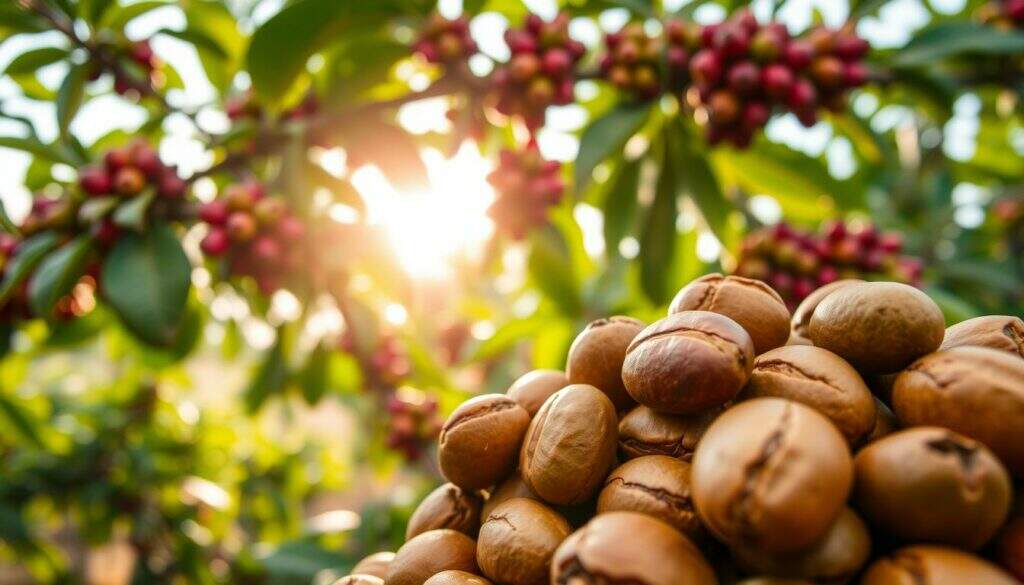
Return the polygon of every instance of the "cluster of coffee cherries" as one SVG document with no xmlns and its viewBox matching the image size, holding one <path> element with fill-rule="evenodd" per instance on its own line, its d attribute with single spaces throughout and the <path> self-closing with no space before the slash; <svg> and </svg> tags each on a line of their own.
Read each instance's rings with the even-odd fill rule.
<svg viewBox="0 0 1024 585">
<path fill-rule="evenodd" d="M 469 28 L 469 20 L 465 16 L 452 19 L 448 19 L 435 12 L 430 18 L 413 47 L 415 52 L 428 62 L 438 64 L 453 64 L 466 61 L 478 51 L 477 43 L 472 38 Z"/>
<path fill-rule="evenodd" d="M 507 116 L 519 116 L 532 131 L 543 125 L 546 108 L 551 105 L 567 105 L 574 101 L 574 69 L 586 52 L 585 45 L 569 37 L 568 31 L 569 15 L 561 13 L 548 23 L 533 13 L 527 16 L 524 28 L 506 30 L 505 39 L 511 53 L 511 60 L 493 73 L 494 107 L 500 113 Z"/>
<path fill-rule="evenodd" d="M 980 8 L 978 14 L 981 21 L 985 23 L 1003 30 L 1020 29 L 1024 28 L 1024 0 L 991 0 Z"/>
<path fill-rule="evenodd" d="M 388 422 L 386 445 L 391 449 L 398 452 L 409 462 L 418 461 L 438 436 L 442 423 L 438 413 L 438 404 L 435 398 L 417 391 L 413 392 L 400 389 L 389 396 L 387 400 Z"/>
<path fill-rule="evenodd" d="M 657 97 L 663 90 L 661 64 L 664 45 L 662 38 L 648 34 L 641 23 L 629 23 L 618 32 L 606 34 L 605 41 L 607 52 L 601 57 L 600 66 L 602 77 L 622 92 L 632 95 L 641 100 L 648 100 Z M 688 61 L 685 50 L 678 46 L 673 45 L 667 54 L 670 77 L 685 75 Z"/>
<path fill-rule="evenodd" d="M 265 113 L 263 108 L 257 100 L 250 89 L 225 99 L 224 110 L 229 119 L 234 122 L 242 120 L 257 120 L 263 118 Z M 282 112 L 281 117 L 287 120 L 299 120 L 311 117 L 320 111 L 320 102 L 315 93 L 309 92 L 299 104 Z"/>
<path fill-rule="evenodd" d="M 918 258 L 903 255 L 903 237 L 897 233 L 882 233 L 871 223 L 857 226 L 840 221 L 825 224 L 819 233 L 804 231 L 785 223 L 781 223 L 750 233 L 743 242 L 735 271 L 737 275 L 766 281 L 781 295 L 791 309 L 818 288 L 841 279 L 893 280 L 919 286 L 922 274 L 922 264 Z"/>
<path fill-rule="evenodd" d="M 561 201 L 565 188 L 561 173 L 561 164 L 556 161 L 548 161 L 543 158 L 534 143 L 520 151 L 503 150 L 500 154 L 498 167 L 487 177 L 495 192 L 495 199 L 487 213 L 500 231 L 514 239 L 522 239 L 531 228 L 544 224 L 547 220 L 547 210 Z"/>
<path fill-rule="evenodd" d="M 231 276 L 252 277 L 263 294 L 270 294 L 282 287 L 286 278 L 302 267 L 304 260 L 304 248 L 302 244 L 306 231 L 304 223 L 292 213 L 282 198 L 268 196 L 263 185 L 256 181 L 246 181 L 228 186 L 220 197 L 203 205 L 200 210 L 200 219 L 207 225 L 208 231 L 201 243 L 201 249 L 207 256 L 226 259 L 225 267 Z"/>
<path fill-rule="evenodd" d="M 140 138 L 133 141 L 126 146 L 112 149 L 106 152 L 103 158 L 103 164 L 83 168 L 79 174 L 79 186 L 88 196 L 97 197 L 107 196 L 134 197 L 151 187 L 159 196 L 171 199 L 180 199 L 187 193 L 188 184 L 178 176 L 174 167 L 166 165 L 161 161 L 155 148 L 145 140 Z"/>
<path fill-rule="evenodd" d="M 125 41 L 119 44 L 101 44 L 97 50 L 101 57 L 94 59 L 89 77 L 91 81 L 95 81 L 106 71 L 110 71 L 114 77 L 114 89 L 117 94 L 127 97 L 137 98 L 140 90 L 147 93 L 162 83 L 160 71 L 162 62 L 153 50 L 149 41 L 144 39 L 139 41 Z"/>
<path fill-rule="evenodd" d="M 707 137 L 712 144 L 725 140 L 740 148 L 748 146 L 755 133 L 765 125 L 773 111 L 780 108 L 792 112 L 806 127 L 816 123 L 820 105 L 836 111 L 845 107 L 846 90 L 863 85 L 867 79 L 867 71 L 862 61 L 869 49 L 868 44 L 849 30 L 833 30 L 822 27 L 812 29 L 805 38 L 793 39 L 781 23 L 760 24 L 749 11 L 742 10 L 725 22 L 703 27 L 696 52 L 689 63 L 693 85 L 687 93 L 687 100 L 707 121 Z"/>
</svg>

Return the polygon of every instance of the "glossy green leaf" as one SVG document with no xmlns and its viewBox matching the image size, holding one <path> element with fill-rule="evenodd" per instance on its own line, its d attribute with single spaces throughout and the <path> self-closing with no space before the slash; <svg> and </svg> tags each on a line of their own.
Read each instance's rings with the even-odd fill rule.
<svg viewBox="0 0 1024 585">
<path fill-rule="evenodd" d="M 855 21 L 863 17 L 874 13 L 891 0 L 852 0 L 850 3 L 850 14 L 849 21 Z"/>
<path fill-rule="evenodd" d="M 626 161 L 613 180 L 612 184 L 607 191 L 602 206 L 604 217 L 603 229 L 607 256 L 613 257 L 618 255 L 618 243 L 630 233 L 634 225 L 640 185 L 640 176 L 642 160 Z"/>
<path fill-rule="evenodd" d="M 68 128 L 82 104 L 85 93 L 85 84 L 88 73 L 86 65 L 80 65 L 71 68 L 66 75 L 57 92 L 56 105 L 58 127 L 62 136 L 66 136 Z"/>
<path fill-rule="evenodd" d="M 508 351 L 518 343 L 523 341 L 534 335 L 544 328 L 551 320 L 550 316 L 544 315 L 534 315 L 529 317 L 510 320 L 499 327 L 491 337 L 481 342 L 469 358 L 470 361 L 482 361 L 494 358 Z"/>
<path fill-rule="evenodd" d="M 286 345 L 290 345 L 285 330 L 279 327 L 277 339 L 274 344 L 264 356 L 243 395 L 246 411 L 250 414 L 257 413 L 270 397 L 283 391 L 288 381 L 290 372 L 286 359 Z"/>
<path fill-rule="evenodd" d="M 158 345 L 168 345 L 173 343 L 177 335 L 191 285 L 191 266 L 174 231 L 166 224 L 155 224 L 142 234 L 128 233 L 122 236 L 113 247 L 104 263 L 101 279 L 105 297 L 130 331 L 147 343 Z"/>
<path fill-rule="evenodd" d="M 69 293 L 85 272 L 94 244 L 93 238 L 88 235 L 83 235 L 65 244 L 60 248 L 46 256 L 40 263 L 29 281 L 28 291 L 30 307 L 35 315 L 48 318 L 52 315 L 54 307 L 59 299 Z"/>
<path fill-rule="evenodd" d="M 67 49 L 54 47 L 45 47 L 37 49 L 31 50 L 21 54 L 9 63 L 4 71 L 4 75 L 14 76 L 30 74 L 34 76 L 39 69 L 68 57 L 69 53 Z"/>
<path fill-rule="evenodd" d="M 138 17 L 152 11 L 173 4 L 168 0 L 144 0 L 125 5 L 118 5 L 112 6 L 106 9 L 100 23 L 100 28 L 107 28 L 119 31 L 123 30 L 128 23 Z"/>
<path fill-rule="evenodd" d="M 580 148 L 574 167 L 575 188 L 579 193 L 588 184 L 595 168 L 609 157 L 619 155 L 627 141 L 642 128 L 652 109 L 649 105 L 620 105 L 591 123 L 584 131 L 580 140 Z"/>
<path fill-rule="evenodd" d="M 31 236 L 20 245 L 15 255 L 5 267 L 3 279 L 0 283 L 0 306 L 4 305 L 25 281 L 47 254 L 58 245 L 58 235 L 53 232 L 43 232 Z"/>
<path fill-rule="evenodd" d="M 656 305 L 664 304 L 668 299 L 669 294 L 667 278 L 675 256 L 678 179 L 679 166 L 675 164 L 675 157 L 671 156 L 673 148 L 666 148 L 659 173 L 654 200 L 647 210 L 640 236 L 640 282 L 645 295 Z"/>
<path fill-rule="evenodd" d="M 0 201 L 0 229 L 9 234 L 17 234 L 20 232 L 16 224 L 12 221 L 7 212 L 3 201 Z"/>
<path fill-rule="evenodd" d="M 20 137 L 0 136 L 0 147 L 6 147 L 27 152 L 55 163 L 62 163 L 75 166 L 81 162 L 64 150 L 53 145 L 46 144 L 33 137 L 20 138 Z"/>
<path fill-rule="evenodd" d="M 570 252 L 561 232 L 549 225 L 534 231 L 530 237 L 530 252 L 528 260 L 528 270 L 535 284 L 566 316 L 577 316 L 581 309 L 580 290 L 573 267 Z"/>
<path fill-rule="evenodd" d="M 310 354 L 298 377 L 298 383 L 305 401 L 311 405 L 316 405 L 326 392 L 327 384 L 328 365 L 331 352 L 321 343 Z"/>
<path fill-rule="evenodd" d="M 80 13 L 89 23 L 97 23 L 101 21 L 109 8 L 115 4 L 115 0 L 81 0 L 80 5 Z"/>
<path fill-rule="evenodd" d="M 156 193 L 154 189 L 150 188 L 142 193 L 120 205 L 113 213 L 113 223 L 140 233 L 146 227 L 148 211 L 156 197 Z"/>
<path fill-rule="evenodd" d="M 704 142 L 697 142 L 690 137 L 682 124 L 677 122 L 667 128 L 666 135 L 670 164 L 673 168 L 678 186 L 681 192 L 693 200 L 709 228 L 721 242 L 728 243 L 728 217 L 732 207 L 723 195 L 719 182 L 710 165 L 707 156 L 707 150 L 701 146 Z"/>
<path fill-rule="evenodd" d="M 893 64 L 900 67 L 912 67 L 934 65 L 937 61 L 959 55 L 1018 55 L 1024 52 L 1024 31 L 1004 31 L 975 21 L 965 20 L 959 21 L 944 22 L 920 31 L 893 57 Z"/>
</svg>

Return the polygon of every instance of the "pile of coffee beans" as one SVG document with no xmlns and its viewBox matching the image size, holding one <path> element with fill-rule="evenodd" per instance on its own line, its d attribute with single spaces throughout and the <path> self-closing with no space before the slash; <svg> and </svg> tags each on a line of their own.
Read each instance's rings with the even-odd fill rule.
<svg viewBox="0 0 1024 585">
<path fill-rule="evenodd" d="M 513 239 L 522 239 L 530 229 L 546 223 L 548 209 L 561 201 L 566 187 L 561 176 L 561 164 L 556 161 L 548 161 L 543 158 L 535 143 L 531 142 L 526 148 L 518 151 L 505 150 L 500 153 L 499 164 L 487 177 L 495 192 L 495 199 L 487 211 L 499 231 Z"/>
<path fill-rule="evenodd" d="M 791 310 L 820 287 L 842 279 L 893 280 L 919 286 L 922 274 L 922 262 L 917 258 L 903 254 L 903 236 L 895 232 L 881 232 L 872 224 L 858 225 L 839 221 L 824 223 L 818 233 L 803 230 L 785 223 L 781 223 L 752 232 L 743 240 L 735 270 L 737 275 L 766 281 L 781 295 Z"/>
<path fill-rule="evenodd" d="M 255 181 L 247 181 L 227 186 L 221 197 L 202 205 L 200 217 L 209 230 L 201 243 L 201 250 L 209 257 L 226 259 L 226 269 L 230 275 L 253 277 L 261 291 L 268 295 L 282 286 L 284 279 L 292 272 L 301 267 L 303 260 L 303 248 L 299 245 L 305 234 L 305 224 L 292 213 L 284 199 L 267 195 L 263 185 Z"/>
<path fill-rule="evenodd" d="M 687 284 L 673 300 L 667 317 L 649 325 L 628 317 L 603 318 L 585 327 L 570 348 L 565 372 L 539 369 L 518 379 L 505 394 L 478 395 L 458 407 L 444 424 L 439 440 L 439 465 L 447 482 L 424 499 L 409 521 L 406 544 L 395 553 L 379 553 L 363 561 L 335 585 L 561 585 L 798 584 L 859 582 L 866 585 L 1013 584 L 1024 578 L 1024 510 L 1012 510 L 1015 483 L 1024 478 L 1024 320 L 1009 316 L 979 317 L 947 328 L 939 307 L 921 291 L 904 283 L 840 281 L 807 301 L 791 316 L 780 296 L 763 281 L 714 274 Z M 888 392 L 871 392 L 878 377 L 889 377 Z"/>
<path fill-rule="evenodd" d="M 429 19 L 413 47 L 414 51 L 430 63 L 451 64 L 467 60 L 478 51 L 477 45 L 470 34 L 468 18 L 464 17 L 453 19 L 448 19 L 435 12 Z"/>
<path fill-rule="evenodd" d="M 569 15 L 562 12 L 550 21 L 545 21 L 535 14 L 530 14 L 526 19 L 524 28 L 506 30 L 505 40 L 512 54 L 509 62 L 495 71 L 492 80 L 495 95 L 494 104 L 496 111 L 507 116 L 519 116 L 532 131 L 544 124 L 545 109 L 551 105 L 568 105 L 574 100 L 575 67 L 586 52 L 585 46 L 580 42 L 570 38 L 568 33 Z"/>
</svg>

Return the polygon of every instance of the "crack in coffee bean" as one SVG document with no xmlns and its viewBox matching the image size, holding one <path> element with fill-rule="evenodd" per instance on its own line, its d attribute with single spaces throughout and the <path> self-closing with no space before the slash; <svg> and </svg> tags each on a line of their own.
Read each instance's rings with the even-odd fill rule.
<svg viewBox="0 0 1024 585">
<path fill-rule="evenodd" d="M 714 333 L 694 328 L 680 327 L 669 331 L 658 332 L 643 339 L 636 339 L 626 353 L 630 353 L 643 343 L 647 343 L 654 340 L 673 336 L 690 337 L 704 342 L 708 345 L 713 347 L 721 353 L 734 355 L 735 359 L 741 367 L 746 368 L 746 357 L 739 346 L 733 341 L 721 335 Z"/>
<path fill-rule="evenodd" d="M 803 379 L 810 381 L 822 383 L 839 392 L 844 392 L 841 388 L 824 376 L 812 374 L 792 363 L 782 360 L 773 360 L 755 361 L 754 372 L 763 371 L 777 373 L 784 376 Z"/>
<path fill-rule="evenodd" d="M 601 573 L 591 570 L 584 566 L 584 565 L 577 556 L 569 559 L 560 566 L 556 582 L 560 585 L 567 585 L 570 583 L 585 583 L 588 585 L 649 585 L 645 582 L 637 579 L 615 579 Z"/>
<path fill-rule="evenodd" d="M 1015 322 L 1010 322 L 1003 329 L 1003 334 L 1007 336 L 1016 347 L 1019 355 L 1024 359 L 1024 328 Z"/>
<path fill-rule="evenodd" d="M 620 477 L 611 477 L 605 485 L 617 483 L 626 489 L 632 489 L 643 492 L 666 504 L 674 509 L 689 513 L 693 513 L 693 506 L 692 501 L 688 494 L 677 494 L 663 488 L 657 488 L 636 482 L 629 482 Z"/>
<path fill-rule="evenodd" d="M 893 563 L 904 570 L 913 580 L 915 585 L 928 585 L 927 574 L 923 565 L 923 561 L 918 555 L 908 552 L 903 552 L 897 551 L 891 559 Z"/>
<path fill-rule="evenodd" d="M 480 408 L 469 410 L 456 417 L 449 420 L 442 431 L 442 435 L 440 439 L 442 444 L 445 439 L 445 435 L 461 425 L 469 421 L 485 417 L 491 414 L 515 408 L 518 405 L 510 399 L 507 401 L 491 402 Z"/>
<path fill-rule="evenodd" d="M 751 521 L 753 509 L 757 504 L 753 500 L 754 494 L 757 490 L 758 484 L 776 453 L 783 447 L 792 414 L 792 407 L 787 405 L 773 431 L 765 440 L 757 457 L 745 467 L 745 482 L 729 507 L 730 516 L 735 520 L 743 539 L 757 540 L 756 528 Z"/>
<path fill-rule="evenodd" d="M 624 447 L 646 455 L 664 455 L 685 460 L 685 458 L 692 455 L 692 449 L 687 449 L 681 440 L 660 443 L 652 442 L 646 442 L 639 439 L 628 438 L 626 439 L 620 439 L 620 444 Z"/>
</svg>

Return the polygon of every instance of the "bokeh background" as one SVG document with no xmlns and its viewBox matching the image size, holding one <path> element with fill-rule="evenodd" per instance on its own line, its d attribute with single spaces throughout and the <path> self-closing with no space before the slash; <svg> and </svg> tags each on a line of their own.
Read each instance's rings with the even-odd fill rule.
<svg viewBox="0 0 1024 585">
<path fill-rule="evenodd" d="M 327 117 L 311 117 L 318 139 L 262 156 L 242 170 L 219 166 L 238 149 L 229 101 L 253 92 L 246 54 L 252 37 L 298 2 L 233 0 L 115 2 L 105 25 L 130 41 L 148 40 L 161 64 L 160 97 L 118 94 L 112 74 L 89 82 L 72 117 L 62 122 L 60 93 L 79 55 L 9 72 L 21 54 L 69 45 L 59 30 L 20 30 L 16 13 L 33 3 L 16 0 L 0 11 L 0 173 L 0 199 L 14 224 L 31 215 L 33 200 L 68 188 L 83 165 L 27 143 L 54 147 L 73 137 L 93 159 L 136 136 L 146 137 L 201 202 L 213 201 L 234 181 L 254 176 L 334 228 L 335 237 L 309 243 L 340 258 L 341 269 L 318 274 L 320 287 L 264 290 L 225 277 L 199 250 L 208 225 L 180 227 L 184 249 L 192 261 L 188 340 L 163 348 L 140 342 L 103 301 L 94 300 L 70 321 L 34 319 L 16 323 L 0 365 L 0 583 L 63 582 L 328 583 L 366 553 L 396 548 L 414 503 L 439 481 L 431 445 L 444 415 L 472 394 L 504 391 L 513 379 L 533 368 L 562 368 L 570 341 L 588 321 L 614 313 L 656 320 L 680 285 L 705 272 L 761 271 L 776 287 L 793 288 L 803 277 L 817 287 L 820 265 L 790 277 L 792 233 L 832 238 L 837 230 L 888 243 L 886 265 L 866 266 L 864 275 L 899 278 L 924 287 L 954 322 L 982 313 L 1024 314 L 1024 129 L 1021 125 L 1022 33 L 985 34 L 984 3 L 971 0 L 753 1 L 748 6 L 761 21 L 779 20 L 795 35 L 819 25 L 838 28 L 849 22 L 871 46 L 872 81 L 851 93 L 846 106 L 805 128 L 792 113 L 775 115 L 750 149 L 708 146 L 674 95 L 649 103 L 650 117 L 627 133 L 591 132 L 597 119 L 621 129 L 623 96 L 594 75 L 575 84 L 575 104 L 551 107 L 534 141 L 544 159 L 560 162 L 565 194 L 522 239 L 503 232 L 491 213 L 500 150 L 525 143 L 522 127 L 493 118 L 474 140 L 450 113 L 474 107 L 446 92 L 431 92 L 444 74 L 409 49 L 432 9 L 451 19 L 464 15 L 460 0 L 398 3 L 384 25 L 322 37 L 285 95 L 264 104 L 272 121 L 312 94 Z M 661 32 L 660 18 L 678 14 L 701 25 L 722 21 L 739 2 L 496 1 L 471 3 L 470 31 L 480 50 L 467 65 L 482 80 L 511 57 L 502 35 L 529 11 L 548 19 L 567 9 L 571 36 L 597 54 L 607 33 L 639 20 L 652 35 Z M 692 160 L 701 160 L 717 182 L 713 201 L 692 188 L 672 193 L 669 211 L 657 207 L 659 167 L 690 173 Z M 678 119 L 692 156 L 673 165 L 658 159 L 661 133 Z M 925 32 L 954 22 L 981 29 L 985 38 L 936 49 Z M 387 124 L 386 134 L 357 122 L 368 103 Z M 309 129 L 300 120 L 274 139 L 274 149 Z M 280 178 L 297 166 L 302 179 Z M 649 18 L 629 8 L 654 7 Z"/>
</svg>

